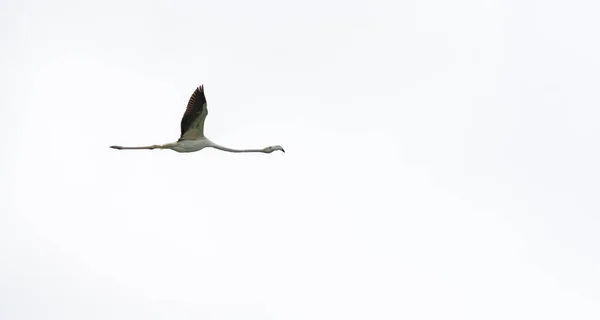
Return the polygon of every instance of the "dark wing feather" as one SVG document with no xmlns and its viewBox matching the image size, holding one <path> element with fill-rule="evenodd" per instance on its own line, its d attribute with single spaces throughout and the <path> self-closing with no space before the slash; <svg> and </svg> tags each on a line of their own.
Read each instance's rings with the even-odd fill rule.
<svg viewBox="0 0 600 320">
<path fill-rule="evenodd" d="M 203 130 L 204 122 L 208 112 L 206 100 L 204 92 L 203 84 L 195 89 L 188 102 L 186 110 L 181 121 L 181 135 L 179 140 L 197 139 L 203 135 Z"/>
</svg>

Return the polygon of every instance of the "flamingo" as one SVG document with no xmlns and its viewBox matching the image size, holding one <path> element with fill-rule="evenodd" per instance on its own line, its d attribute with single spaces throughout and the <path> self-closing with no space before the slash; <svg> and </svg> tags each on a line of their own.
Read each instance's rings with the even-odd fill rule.
<svg viewBox="0 0 600 320">
<path fill-rule="evenodd" d="M 207 104 L 204 92 L 204 87 L 201 85 L 195 89 L 188 102 L 187 107 L 181 121 L 181 133 L 180 137 L 176 142 L 158 145 L 131 147 L 117 146 L 110 146 L 110 148 L 121 150 L 138 150 L 169 149 L 181 153 L 186 153 L 199 151 L 205 148 L 209 147 L 228 152 L 239 153 L 248 153 L 252 152 L 267 153 L 271 153 L 275 151 L 281 151 L 285 153 L 285 150 L 279 145 L 270 146 L 260 149 L 235 149 L 222 146 L 213 142 L 204 136 L 204 123 L 208 113 Z"/>
</svg>

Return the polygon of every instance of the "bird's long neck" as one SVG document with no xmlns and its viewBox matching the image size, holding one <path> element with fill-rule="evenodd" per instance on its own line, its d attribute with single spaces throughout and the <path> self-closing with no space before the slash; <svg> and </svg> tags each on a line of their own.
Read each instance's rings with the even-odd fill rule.
<svg viewBox="0 0 600 320">
<path fill-rule="evenodd" d="M 255 152 L 266 153 L 264 149 L 234 149 L 226 147 L 213 143 L 212 142 L 212 147 L 223 151 L 235 153 L 248 153 Z"/>
</svg>

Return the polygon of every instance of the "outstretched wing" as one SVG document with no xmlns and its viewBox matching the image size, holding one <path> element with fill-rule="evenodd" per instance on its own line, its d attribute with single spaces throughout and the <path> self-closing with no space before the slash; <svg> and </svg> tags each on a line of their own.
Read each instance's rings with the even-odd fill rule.
<svg viewBox="0 0 600 320">
<path fill-rule="evenodd" d="M 205 120 L 208 113 L 206 99 L 204 93 L 203 84 L 194 90 L 190 98 L 185 112 L 181 121 L 181 135 L 178 141 L 185 140 L 193 140 L 198 139 L 204 136 L 203 129 Z"/>
</svg>

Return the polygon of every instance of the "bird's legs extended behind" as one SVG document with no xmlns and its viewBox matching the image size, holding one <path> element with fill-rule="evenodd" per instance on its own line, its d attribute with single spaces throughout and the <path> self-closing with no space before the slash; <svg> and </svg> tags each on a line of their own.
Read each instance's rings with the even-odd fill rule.
<svg viewBox="0 0 600 320">
<path fill-rule="evenodd" d="M 147 150 L 160 149 L 164 149 L 164 146 L 158 145 L 152 145 L 151 146 L 147 146 L 131 147 L 115 146 L 111 146 L 109 147 L 115 149 L 120 150 Z"/>
</svg>

